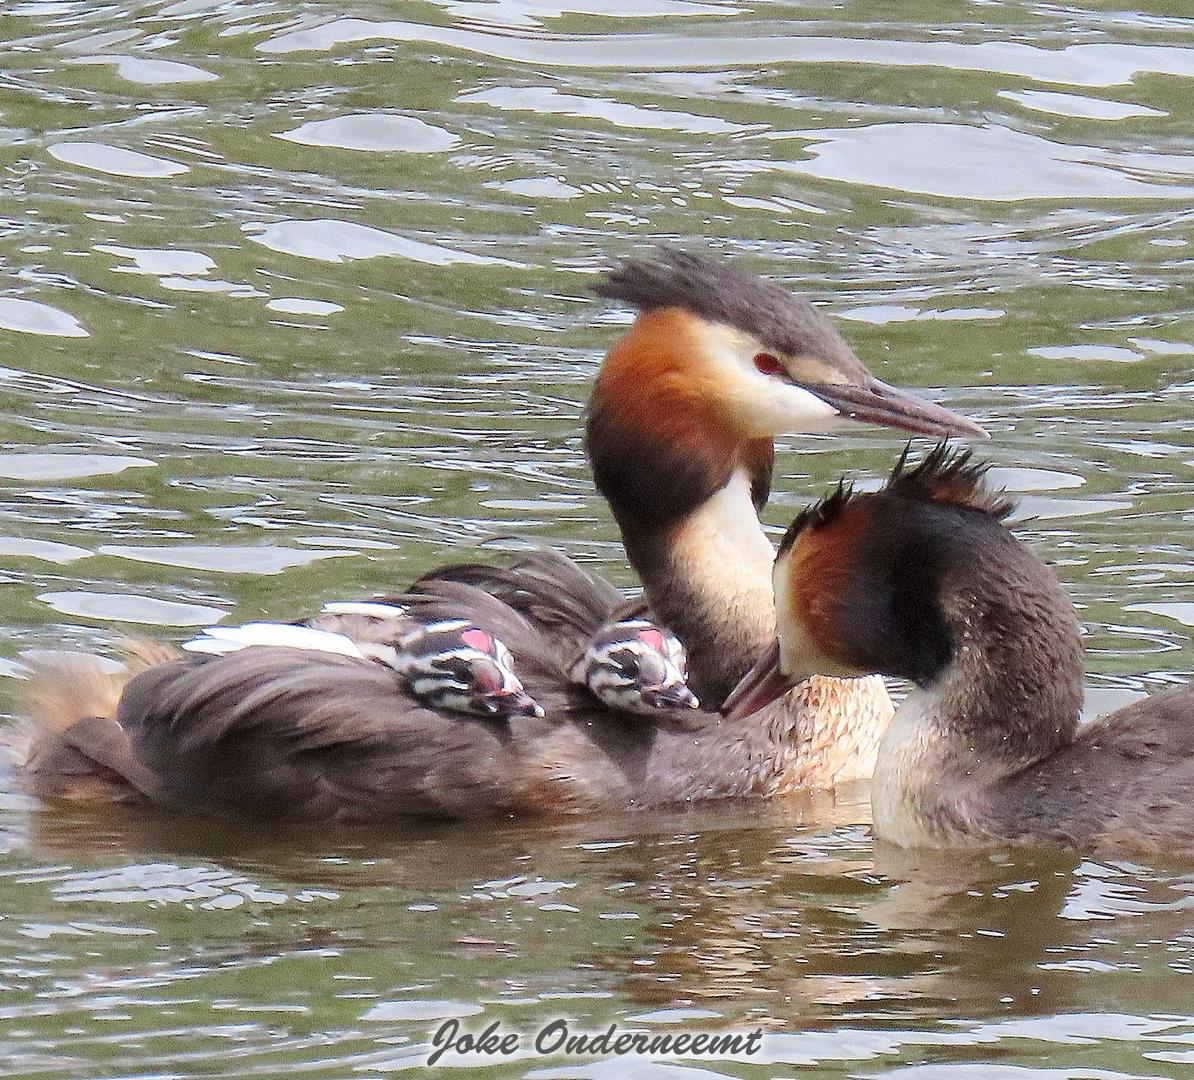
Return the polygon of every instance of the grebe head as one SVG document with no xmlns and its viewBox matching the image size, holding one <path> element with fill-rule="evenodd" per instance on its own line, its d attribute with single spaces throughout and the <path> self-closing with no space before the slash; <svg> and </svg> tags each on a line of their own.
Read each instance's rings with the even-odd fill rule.
<svg viewBox="0 0 1194 1080">
<path fill-rule="evenodd" d="M 763 439 L 786 433 L 822 431 L 848 418 L 935 436 L 987 437 L 981 427 L 947 410 L 874 379 L 836 330 L 827 315 L 802 298 L 777 285 L 724 264 L 665 247 L 652 260 L 631 259 L 606 275 L 596 287 L 598 295 L 627 302 L 639 312 L 638 320 L 607 358 L 593 395 L 614 397 L 619 413 L 645 413 L 640 419 L 649 424 L 662 396 L 702 407 L 708 425 L 725 428 L 739 439 Z"/>
<path fill-rule="evenodd" d="M 768 499 L 774 462 L 774 435 L 827 429 L 849 418 L 939 435 L 982 434 L 981 429 L 956 414 L 879 382 L 867 372 L 821 311 L 780 287 L 717 262 L 666 249 L 650 260 L 631 260 L 604 277 L 596 291 L 636 307 L 639 317 L 607 354 L 589 397 L 585 445 L 598 491 L 605 497 L 619 526 L 630 563 L 642 579 L 653 611 L 685 641 L 691 661 L 690 684 L 707 706 L 721 702 L 775 632 L 771 577 L 773 549 L 756 516 Z"/>
<path fill-rule="evenodd" d="M 407 681 L 411 693 L 427 707 L 493 718 L 517 716 L 543 717 L 545 711 L 527 692 L 515 673 L 513 657 L 504 643 L 486 631 L 464 620 L 446 620 L 421 626 L 401 637 L 395 644 L 395 666 Z"/>
<path fill-rule="evenodd" d="M 1072 608 L 1049 569 L 1017 541 L 1002 523 L 1014 504 L 983 486 L 985 467 L 941 444 L 916 465 L 908 465 L 906 449 L 882 491 L 858 495 L 845 485 L 795 518 L 780 547 L 773 572 L 778 641 L 724 704 L 727 714 L 746 716 L 813 674 L 847 677 L 878 673 L 928 686 L 936 682 L 962 651 L 973 645 L 989 653 L 1022 635 L 1025 647 L 1067 655 L 1077 637 Z"/>
<path fill-rule="evenodd" d="M 683 645 L 673 633 L 645 619 L 627 619 L 603 627 L 591 639 L 586 650 L 573 666 L 572 677 L 585 685 L 599 700 L 616 710 L 649 715 L 664 708 L 699 708 L 699 701 L 687 684 L 687 659 Z"/>
</svg>

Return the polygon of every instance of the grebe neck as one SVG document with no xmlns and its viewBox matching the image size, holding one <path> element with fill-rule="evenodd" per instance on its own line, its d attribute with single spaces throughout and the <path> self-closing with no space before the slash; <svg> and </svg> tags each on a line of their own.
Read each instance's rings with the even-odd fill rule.
<svg viewBox="0 0 1194 1080">
<path fill-rule="evenodd" d="M 956 580 L 948 584 L 941 600 L 942 619 L 953 641 L 950 660 L 936 676 L 901 702 L 880 744 L 872 791 L 875 835 L 906 846 L 937 842 L 948 835 L 973 835 L 981 831 L 982 813 L 991 789 L 1074 741 L 1083 691 L 1081 647 L 1074 608 L 1046 567 L 1020 559 L 1017 566 L 1002 560 L 1016 543 L 1007 533 L 1003 552 L 971 552 L 954 562 Z"/>
<path fill-rule="evenodd" d="M 775 636 L 775 616 L 771 577 L 774 549 L 759 524 L 748 472 L 736 468 L 725 484 L 678 522 L 657 532 L 622 530 L 628 556 L 642 578 L 650 605 L 684 642 L 689 654 L 689 681 L 700 698 L 714 706 L 725 698 Z"/>
<path fill-rule="evenodd" d="M 644 316 L 610 353 L 598 377 L 587 409 L 586 444 L 597 488 L 607 500 L 621 531 L 627 555 L 658 618 L 679 636 L 689 652 L 689 683 L 706 707 L 716 707 L 773 638 L 775 625 L 770 575 L 774 552 L 756 516 L 768 498 L 774 454 L 772 439 L 746 436 L 725 416 L 714 388 L 706 387 L 685 368 L 682 351 L 689 346 L 686 320 L 662 312 Z"/>
</svg>

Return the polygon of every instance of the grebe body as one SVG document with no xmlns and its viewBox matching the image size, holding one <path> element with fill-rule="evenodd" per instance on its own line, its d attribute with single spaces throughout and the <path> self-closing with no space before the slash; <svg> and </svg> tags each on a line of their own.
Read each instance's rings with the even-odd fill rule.
<svg viewBox="0 0 1194 1080">
<path fill-rule="evenodd" d="M 871 792 L 875 837 L 906 847 L 1045 845 L 1082 850 L 1194 857 L 1194 687 L 1181 687 L 1147 698 L 1080 728 L 1084 678 L 1077 614 L 1050 568 L 1014 537 L 1003 522 L 1013 504 L 982 485 L 983 468 L 940 447 L 914 468 L 902 460 L 882 492 L 854 496 L 843 488 L 795 519 L 774 567 L 779 643 L 726 702 L 729 715 L 737 722 L 792 684 L 816 672 L 847 676 L 875 672 L 912 681 L 914 689 L 900 705 L 880 744 Z"/>
</svg>

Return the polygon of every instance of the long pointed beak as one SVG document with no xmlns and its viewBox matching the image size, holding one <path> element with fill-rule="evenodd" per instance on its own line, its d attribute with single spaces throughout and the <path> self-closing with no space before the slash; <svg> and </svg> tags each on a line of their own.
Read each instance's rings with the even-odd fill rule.
<svg viewBox="0 0 1194 1080">
<path fill-rule="evenodd" d="M 488 694 L 478 699 L 481 710 L 490 715 L 505 718 L 516 716 L 542 717 L 546 714 L 543 709 L 529 694 L 522 690 L 514 690 Z"/>
<path fill-rule="evenodd" d="M 780 652 L 777 640 L 760 658 L 723 703 L 721 711 L 727 720 L 738 720 L 748 717 L 782 696 L 800 681 L 784 675 L 780 669 Z"/>
<path fill-rule="evenodd" d="M 938 438 L 952 436 L 986 439 L 990 437 L 983 428 L 958 414 L 917 396 L 873 378 L 860 385 L 825 383 L 807 384 L 805 388 L 833 407 L 842 415 L 858 421 L 891 427 Z"/>
<path fill-rule="evenodd" d="M 654 708 L 681 708 L 698 709 L 700 705 L 699 700 L 685 684 L 675 684 L 670 686 L 642 688 L 640 695 L 645 703 Z"/>
<path fill-rule="evenodd" d="M 516 691 L 504 697 L 501 708 L 505 715 L 529 716 L 539 718 L 545 715 L 544 709 L 526 691 Z"/>
</svg>

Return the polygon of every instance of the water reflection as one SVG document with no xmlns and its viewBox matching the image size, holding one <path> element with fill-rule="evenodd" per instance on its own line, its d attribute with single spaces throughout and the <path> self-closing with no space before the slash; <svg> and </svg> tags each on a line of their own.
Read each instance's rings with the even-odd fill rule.
<svg viewBox="0 0 1194 1080">
<path fill-rule="evenodd" d="M 146 1006 L 185 980 L 192 996 L 237 971 L 245 984 L 214 1004 L 246 1014 L 349 1007 L 346 1026 L 326 1032 L 337 1060 L 399 1034 L 415 1041 L 394 1060 L 415 1061 L 427 1032 L 444 1016 L 494 1015 L 517 1027 L 546 1012 L 595 1030 L 616 1019 L 646 1027 L 761 1025 L 769 1033 L 762 1062 L 810 1065 L 924 1054 L 943 1046 L 989 1053 L 995 1045 L 1082 1046 L 1088 1054 L 1122 1041 L 1183 1055 L 1190 1025 L 1115 1012 L 1145 981 L 1156 1013 L 1182 1015 L 1190 969 L 1190 875 L 1039 853 L 945 855 L 871 849 L 863 830 L 821 821 L 858 818 L 859 804 L 847 796 L 835 806 L 791 805 L 766 826 L 747 808 L 546 828 L 508 826 L 480 835 L 460 826 L 412 826 L 400 837 L 362 830 L 306 835 L 143 815 L 38 819 L 27 851 L 49 861 L 0 879 L 0 889 L 52 896 L 54 918 L 26 917 L 16 905 L 10 931 L 26 941 L 128 940 L 191 953 L 189 962 L 161 965 L 150 979 L 120 975 L 49 997 L 68 1013 L 98 995 L 127 1009 L 136 990 Z M 205 923 L 202 945 L 185 945 L 178 930 Z M 84 852 L 115 865 L 76 870 L 70 865 Z M 255 1054 L 274 1054 L 259 1029 L 246 1034 Z M 267 991 L 251 973 L 262 964 L 275 971 Z M 898 1029 L 868 1030 L 867 1017 L 894 1019 Z"/>
<path fill-rule="evenodd" d="M 400 151 L 411 153 L 433 153 L 452 149 L 459 141 L 451 133 L 412 117 L 383 114 L 353 114 L 322 121 L 309 121 L 290 131 L 276 133 L 277 138 L 309 146 L 320 146 L 377 152 Z"/>
<path fill-rule="evenodd" d="M 46 149 L 51 156 L 61 162 L 118 176 L 148 178 L 165 178 L 177 176 L 189 171 L 188 166 L 139 152 L 98 142 L 85 142 L 54 143 Z"/>
<path fill-rule="evenodd" d="M 1108 121 L 1120 120 L 1136 117 L 1169 115 L 1164 111 L 1126 102 L 1051 91 L 1030 90 L 1020 92 L 1000 91 L 998 96 L 1016 102 L 1027 109 L 1053 114 L 1072 117 Z"/>
<path fill-rule="evenodd" d="M 43 303 L 10 297 L 0 298 L 0 328 L 27 334 L 38 334 L 57 337 L 86 337 L 90 334 L 79 321 L 68 313 Z"/>
</svg>

